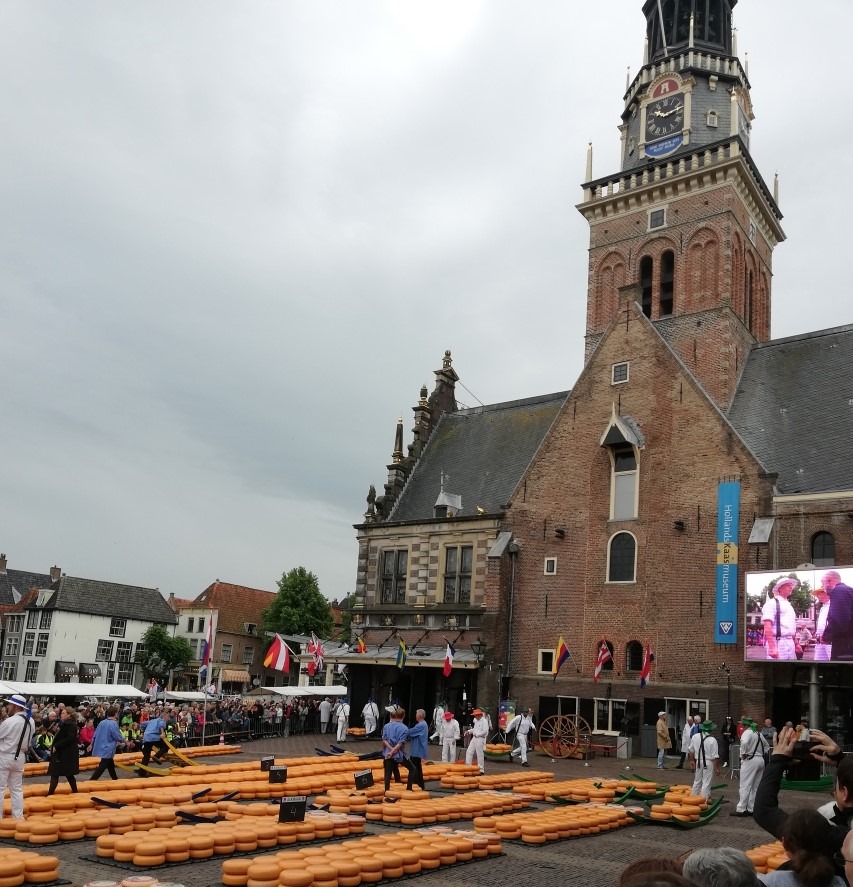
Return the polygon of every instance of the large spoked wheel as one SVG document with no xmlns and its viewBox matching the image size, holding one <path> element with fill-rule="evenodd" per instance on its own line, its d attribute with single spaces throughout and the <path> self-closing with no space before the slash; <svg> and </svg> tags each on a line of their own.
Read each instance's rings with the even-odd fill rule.
<svg viewBox="0 0 853 887">
<path fill-rule="evenodd" d="M 553 757 L 568 758 L 579 752 L 585 754 L 588 750 L 591 740 L 591 730 L 588 723 L 582 717 L 575 715 L 555 715 L 545 719 L 540 726 L 538 734 L 538 740 L 541 750 Z"/>
</svg>

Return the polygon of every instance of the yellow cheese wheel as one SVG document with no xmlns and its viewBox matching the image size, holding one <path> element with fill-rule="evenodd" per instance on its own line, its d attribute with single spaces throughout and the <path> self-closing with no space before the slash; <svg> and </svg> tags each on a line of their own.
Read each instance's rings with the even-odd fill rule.
<svg viewBox="0 0 853 887">
<path fill-rule="evenodd" d="M 310 870 L 286 869 L 279 874 L 278 883 L 283 887 L 310 887 L 314 879 L 313 873 Z"/>
<path fill-rule="evenodd" d="M 52 870 L 27 872 L 25 876 L 26 883 L 33 884 L 44 884 L 56 880 L 58 880 L 59 876 L 58 868 Z"/>
</svg>

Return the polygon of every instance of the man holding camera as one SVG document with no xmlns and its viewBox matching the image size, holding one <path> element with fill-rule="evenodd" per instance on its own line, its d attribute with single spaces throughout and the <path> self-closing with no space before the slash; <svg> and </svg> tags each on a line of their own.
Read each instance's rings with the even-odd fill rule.
<svg viewBox="0 0 853 887">
<path fill-rule="evenodd" d="M 834 802 L 823 806 L 817 810 L 835 826 L 833 844 L 828 850 L 833 853 L 840 852 L 853 818 L 853 757 L 846 757 L 839 747 L 828 735 L 818 730 L 811 730 L 811 741 L 807 746 L 798 746 L 797 734 L 793 727 L 786 726 L 779 733 L 775 749 L 766 767 L 755 798 L 754 817 L 756 823 L 775 837 L 781 838 L 784 825 L 789 815 L 778 807 L 778 795 L 783 774 L 795 757 L 805 755 L 825 763 L 838 764 L 833 794 Z"/>
</svg>

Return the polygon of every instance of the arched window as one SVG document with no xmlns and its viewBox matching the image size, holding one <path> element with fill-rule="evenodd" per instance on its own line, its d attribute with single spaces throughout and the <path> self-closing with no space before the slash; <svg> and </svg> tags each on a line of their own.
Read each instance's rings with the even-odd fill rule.
<svg viewBox="0 0 853 887">
<path fill-rule="evenodd" d="M 817 567 L 829 567 L 835 565 L 835 556 L 834 537 L 828 532 L 823 531 L 815 534 L 812 539 L 811 548 L 811 562 Z"/>
<path fill-rule="evenodd" d="M 642 297 L 641 302 L 643 313 L 650 318 L 652 313 L 653 270 L 653 259 L 649 256 L 644 256 L 640 262 L 640 284 L 642 291 Z"/>
<path fill-rule="evenodd" d="M 659 305 L 659 316 L 670 316 L 673 312 L 674 274 L 675 255 L 673 251 L 669 250 L 662 254 L 661 259 L 660 284 Z"/>
<path fill-rule="evenodd" d="M 644 653 L 643 645 L 637 641 L 630 641 L 626 647 L 626 671 L 631 672 L 640 672 L 642 668 Z"/>
<path fill-rule="evenodd" d="M 621 532 L 614 535 L 610 540 L 608 548 L 607 571 L 607 582 L 634 582 L 636 577 L 636 541 L 634 536 L 627 532 Z"/>
<path fill-rule="evenodd" d="M 613 671 L 614 667 L 614 646 L 610 641 L 602 640 L 610 654 L 609 658 L 602 664 L 602 671 Z M 595 663 L 598 663 L 601 653 L 601 647 L 602 641 L 600 641 L 596 644 L 595 653 Z"/>
</svg>

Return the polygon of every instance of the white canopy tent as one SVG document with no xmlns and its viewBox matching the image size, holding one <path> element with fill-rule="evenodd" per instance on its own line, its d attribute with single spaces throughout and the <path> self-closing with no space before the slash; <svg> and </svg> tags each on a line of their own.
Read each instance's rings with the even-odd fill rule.
<svg viewBox="0 0 853 887">
<path fill-rule="evenodd" d="M 27 682 L 5 681 L 0 684 L 0 693 L 7 695 L 17 693 L 27 697 L 66 697 L 127 698 L 145 698 L 148 694 L 129 684 L 92 684 L 76 682 Z"/>
<path fill-rule="evenodd" d="M 272 694 L 290 697 L 314 697 L 318 696 L 322 697 L 345 696 L 348 692 L 348 687 L 339 685 L 334 685 L 330 686 L 293 686 L 265 687 L 261 688 L 264 692 Z"/>
<path fill-rule="evenodd" d="M 208 694 L 198 691 L 166 691 L 163 695 L 164 701 L 201 702 L 218 698 L 214 695 Z"/>
</svg>

